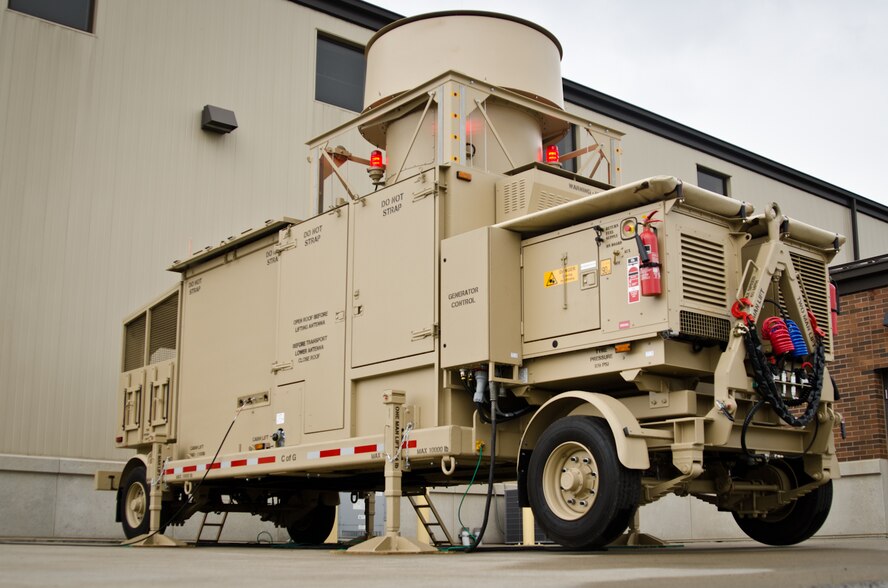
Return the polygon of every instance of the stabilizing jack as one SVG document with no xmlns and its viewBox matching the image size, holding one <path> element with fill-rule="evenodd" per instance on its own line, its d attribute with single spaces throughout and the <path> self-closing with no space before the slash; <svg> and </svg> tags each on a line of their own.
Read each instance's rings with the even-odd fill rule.
<svg viewBox="0 0 888 588">
<path fill-rule="evenodd" d="M 123 545 L 153 547 L 176 547 L 185 546 L 185 543 L 166 536 L 160 532 L 161 522 L 163 461 L 162 456 L 162 443 L 156 442 L 152 444 L 152 451 L 149 465 L 152 475 L 150 481 L 149 504 L 149 533 L 135 537 L 122 543 Z"/>
<path fill-rule="evenodd" d="M 640 519 L 638 511 L 636 511 L 626 533 L 610 544 L 609 547 L 617 547 L 621 546 L 636 547 L 658 547 L 665 546 L 666 542 L 652 535 L 640 532 Z"/>
<path fill-rule="evenodd" d="M 384 471 L 385 480 L 386 520 L 385 535 L 371 538 L 348 549 L 348 553 L 392 554 L 407 553 L 437 553 L 436 549 L 428 545 L 422 544 L 400 536 L 400 503 L 402 495 L 401 483 L 402 473 L 402 430 L 401 418 L 405 395 L 404 391 L 386 390 L 383 394 L 383 402 L 388 408 L 388 420 L 385 436 L 385 446 L 388 453 Z"/>
</svg>

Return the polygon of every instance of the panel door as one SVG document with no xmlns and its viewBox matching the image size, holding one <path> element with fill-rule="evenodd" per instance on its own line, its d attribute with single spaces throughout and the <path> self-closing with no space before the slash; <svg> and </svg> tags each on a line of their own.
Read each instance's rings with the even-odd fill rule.
<svg viewBox="0 0 888 588">
<path fill-rule="evenodd" d="M 434 174 L 427 172 L 366 197 L 366 205 L 355 207 L 355 235 L 353 247 L 354 273 L 351 309 L 353 320 L 352 349 L 352 366 L 356 367 L 432 351 L 435 345 L 435 276 L 437 265 L 435 255 L 435 215 Z"/>
<path fill-rule="evenodd" d="M 598 247 L 595 230 L 589 229 L 525 246 L 523 250 L 524 270 L 523 281 L 524 303 L 524 341 L 533 341 L 592 330 L 600 328 L 600 297 L 598 283 Z"/>
<path fill-rule="evenodd" d="M 277 351 L 278 370 L 276 380 L 278 386 L 298 381 L 304 382 L 302 390 L 302 434 L 342 429 L 344 422 L 345 321 L 347 297 L 348 207 L 342 207 L 290 228 L 290 238 L 282 243 L 285 248 L 280 254 L 280 288 Z M 288 439 L 299 437 L 293 427 L 300 427 L 291 408 L 287 417 Z"/>
<path fill-rule="evenodd" d="M 175 381 L 175 360 L 170 360 L 152 365 L 147 368 L 147 382 L 145 394 L 145 440 L 150 442 L 163 439 L 173 440 L 176 434 L 175 425 L 176 396 Z"/>
</svg>

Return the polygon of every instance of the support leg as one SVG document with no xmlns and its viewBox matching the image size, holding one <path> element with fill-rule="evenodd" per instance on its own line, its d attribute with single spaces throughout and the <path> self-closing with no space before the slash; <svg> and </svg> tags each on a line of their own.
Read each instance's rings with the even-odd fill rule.
<svg viewBox="0 0 888 588">
<path fill-rule="evenodd" d="M 433 553 L 438 552 L 433 547 L 421 544 L 400 536 L 400 505 L 402 494 L 401 482 L 402 476 L 402 459 L 400 450 L 402 442 L 402 408 L 405 401 L 405 395 L 403 391 L 388 390 L 383 393 L 383 402 L 388 408 L 388 421 L 386 429 L 385 444 L 388 453 L 385 468 L 385 485 L 386 517 L 385 536 L 375 537 L 350 548 L 348 553 L 396 554 L 401 553 Z"/>
<path fill-rule="evenodd" d="M 126 545 L 149 547 L 169 547 L 184 546 L 185 543 L 166 536 L 160 532 L 161 524 L 162 492 L 162 484 L 161 480 L 163 465 L 163 444 L 155 441 L 152 445 L 152 450 L 148 471 L 150 475 L 148 482 L 150 486 L 149 499 L 149 532 L 122 543 Z"/>
</svg>

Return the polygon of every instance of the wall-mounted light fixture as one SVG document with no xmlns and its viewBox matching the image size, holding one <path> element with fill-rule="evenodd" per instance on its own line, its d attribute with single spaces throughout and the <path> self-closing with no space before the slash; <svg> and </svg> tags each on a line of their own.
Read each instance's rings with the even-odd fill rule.
<svg viewBox="0 0 888 588">
<path fill-rule="evenodd" d="M 238 126 L 235 115 L 233 111 L 210 105 L 205 105 L 202 112 L 201 127 L 204 130 L 223 134 L 233 132 Z"/>
</svg>

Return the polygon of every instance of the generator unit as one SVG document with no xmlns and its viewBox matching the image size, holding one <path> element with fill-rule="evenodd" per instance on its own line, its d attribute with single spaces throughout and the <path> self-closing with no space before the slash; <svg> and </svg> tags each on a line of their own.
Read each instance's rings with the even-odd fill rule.
<svg viewBox="0 0 888 588">
<path fill-rule="evenodd" d="M 380 30 L 368 43 L 365 110 L 353 120 L 310 141 L 313 186 L 319 213 L 310 219 L 277 219 L 172 264 L 182 282 L 125 320 L 116 443 L 137 452 L 120 475 L 118 516 L 128 537 L 150 536 L 199 512 L 247 511 L 286 528 L 297 542 L 322 541 L 331 530 L 339 491 L 370 495 L 385 488 L 387 501 L 434 487 L 467 484 L 479 462 L 491 482 L 518 480 L 518 495 L 548 538 L 573 549 L 605 546 L 623 534 L 639 507 L 670 493 L 694 496 L 732 513 L 745 534 L 767 544 L 803 542 L 819 529 L 829 512 L 837 466 L 833 440 L 835 391 L 827 371 L 833 336 L 827 267 L 845 238 L 791 219 L 775 202 L 757 213 L 750 203 L 707 191 L 668 175 L 622 184 L 620 132 L 564 111 L 559 43 L 534 23 L 492 13 L 452 12 L 406 18 Z M 555 146 L 573 127 L 577 143 L 560 152 Z M 397 536 L 397 518 L 386 529 Z"/>
</svg>

